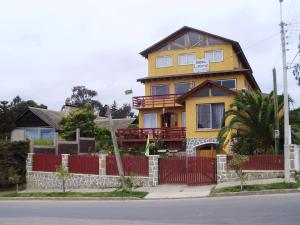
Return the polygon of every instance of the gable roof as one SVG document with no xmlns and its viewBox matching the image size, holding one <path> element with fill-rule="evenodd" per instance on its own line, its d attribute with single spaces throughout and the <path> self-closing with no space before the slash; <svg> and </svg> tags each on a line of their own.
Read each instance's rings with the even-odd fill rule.
<svg viewBox="0 0 300 225">
<path fill-rule="evenodd" d="M 192 89 L 186 93 L 177 98 L 176 101 L 177 103 L 182 104 L 186 99 L 194 94 L 198 91 L 202 89 L 202 88 L 209 87 L 215 87 L 224 91 L 230 94 L 236 95 L 238 92 L 225 87 L 218 84 L 210 80 L 206 80 L 206 81 L 200 84 Z"/>
<path fill-rule="evenodd" d="M 197 29 L 188 26 L 184 26 L 158 42 L 149 47 L 141 52 L 139 53 L 146 58 L 148 58 L 148 54 L 159 49 L 165 45 L 168 42 L 175 39 L 181 35 L 189 31 L 191 31 L 209 36 L 220 39 L 231 44 L 237 55 L 244 66 L 244 67 L 248 69 L 252 72 L 252 70 L 245 55 L 244 54 L 240 45 L 237 41 L 220 36 L 210 33 Z"/>
<path fill-rule="evenodd" d="M 65 115 L 65 113 L 64 112 L 56 111 L 45 109 L 32 107 L 28 107 L 28 109 L 19 116 L 18 117 L 16 120 L 17 121 L 24 115 L 28 112 L 28 111 L 32 113 L 51 127 L 55 128 L 56 130 L 60 130 L 60 126 L 59 124 L 61 120 Z"/>
</svg>

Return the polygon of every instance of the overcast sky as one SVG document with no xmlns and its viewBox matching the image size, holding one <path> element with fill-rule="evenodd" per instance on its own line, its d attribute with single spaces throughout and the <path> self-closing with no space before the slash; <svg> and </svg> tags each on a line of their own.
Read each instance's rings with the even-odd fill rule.
<svg viewBox="0 0 300 225">
<path fill-rule="evenodd" d="M 276 66 L 278 75 L 278 90 L 282 92 L 282 70 L 279 25 L 279 0 L 194 0 L 177 1 L 161 0 L 121 0 L 117 1 L 85 0 L 18 0 L 0 0 L 0 100 L 10 100 L 18 94 L 24 99 L 32 99 L 40 103 L 46 104 L 50 109 L 59 110 L 64 103 L 65 98 L 70 96 L 72 87 L 76 85 L 83 85 L 98 92 L 98 101 L 111 104 L 115 98 L 119 105 L 130 101 L 130 96 L 124 96 L 124 90 L 132 88 L 135 96 L 144 95 L 143 85 L 136 82 L 136 79 L 147 75 L 147 60 L 140 56 L 139 52 L 185 25 L 232 39 L 240 43 L 253 70 L 255 78 L 263 91 L 268 93 L 272 88 L 272 67 Z M 284 0 L 284 18 L 287 23 L 293 23 L 287 26 L 288 46 L 288 63 L 296 56 L 300 29 L 300 0 Z M 289 70 L 289 91 L 296 102 L 296 106 L 300 106 L 300 89 Z M 294 62 L 300 61 L 298 56 Z"/>
</svg>

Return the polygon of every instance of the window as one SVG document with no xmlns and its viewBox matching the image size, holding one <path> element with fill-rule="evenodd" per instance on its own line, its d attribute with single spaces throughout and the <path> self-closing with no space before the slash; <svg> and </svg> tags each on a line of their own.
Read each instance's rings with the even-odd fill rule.
<svg viewBox="0 0 300 225">
<path fill-rule="evenodd" d="M 25 138 L 27 138 L 31 140 L 34 139 L 39 139 L 39 129 L 37 128 L 26 128 L 25 131 Z"/>
<path fill-rule="evenodd" d="M 178 64 L 181 65 L 187 65 L 194 64 L 196 60 L 196 54 L 194 53 L 188 53 L 184 54 L 180 54 L 178 57 Z"/>
<path fill-rule="evenodd" d="M 54 139 L 55 134 L 55 130 L 52 128 L 26 128 L 25 131 L 25 138 L 32 139 L 30 140 L 37 139 Z"/>
<path fill-rule="evenodd" d="M 232 89 L 236 89 L 236 80 L 234 79 L 231 79 L 227 80 L 217 80 L 216 83 L 227 88 Z"/>
<path fill-rule="evenodd" d="M 169 93 L 169 86 L 164 84 L 162 85 L 153 85 L 151 91 L 152 95 L 168 95 Z"/>
<path fill-rule="evenodd" d="M 205 59 L 206 59 L 210 62 L 222 62 L 223 60 L 223 50 L 215 50 L 213 51 L 209 51 L 205 52 Z"/>
<path fill-rule="evenodd" d="M 173 60 L 172 56 L 159 56 L 161 57 L 157 57 L 156 60 L 156 68 L 158 68 L 169 67 L 173 65 Z"/>
<path fill-rule="evenodd" d="M 193 97 L 208 97 L 209 95 L 209 87 L 205 87 L 201 89 L 199 91 L 193 95 Z"/>
<path fill-rule="evenodd" d="M 213 86 L 211 89 L 211 95 L 214 96 L 227 96 L 228 94 L 228 93 L 221 89 Z"/>
<path fill-rule="evenodd" d="M 182 112 L 182 127 L 186 127 L 186 112 Z"/>
<path fill-rule="evenodd" d="M 175 94 L 183 94 L 189 91 L 190 87 L 191 87 L 191 83 L 187 82 L 189 83 L 175 83 Z"/>
<path fill-rule="evenodd" d="M 217 103 L 215 104 L 203 104 L 197 105 L 197 128 L 200 129 L 217 129 L 221 128 L 223 116 L 224 114 L 224 104 L 222 103 Z"/>
<path fill-rule="evenodd" d="M 151 113 L 149 114 L 144 114 L 144 128 L 156 128 L 157 126 L 157 117 L 156 113 Z"/>
</svg>

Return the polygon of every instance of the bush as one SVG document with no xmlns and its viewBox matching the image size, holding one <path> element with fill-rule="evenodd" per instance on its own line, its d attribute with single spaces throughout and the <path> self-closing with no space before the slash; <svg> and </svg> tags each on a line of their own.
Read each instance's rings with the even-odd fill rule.
<svg viewBox="0 0 300 225">
<path fill-rule="evenodd" d="M 29 151 L 29 142 L 27 141 L 12 142 L 8 141 L 1 141 L 0 144 L 0 188 L 6 188 L 12 186 L 12 182 L 9 182 L 9 177 L 16 175 L 16 174 L 20 176 L 20 182 L 18 183 L 24 183 L 26 179 L 26 162 L 27 154 Z"/>
<path fill-rule="evenodd" d="M 113 152 L 113 145 L 112 141 L 111 132 L 109 129 L 102 127 L 96 127 L 95 132 L 95 138 L 97 142 L 97 151 Z"/>
</svg>

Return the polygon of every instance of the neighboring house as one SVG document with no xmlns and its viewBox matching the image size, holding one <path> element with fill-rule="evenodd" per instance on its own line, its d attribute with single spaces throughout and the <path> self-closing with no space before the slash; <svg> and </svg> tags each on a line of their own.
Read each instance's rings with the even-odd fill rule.
<svg viewBox="0 0 300 225">
<path fill-rule="evenodd" d="M 64 106 L 61 111 L 55 111 L 46 109 L 30 107 L 18 117 L 16 121 L 16 128 L 12 131 L 11 136 L 11 140 L 14 141 L 29 139 L 53 139 L 55 135 L 55 132 L 61 132 L 60 122 L 62 118 L 78 108 L 71 106 Z M 132 118 L 125 118 L 123 119 L 113 119 L 115 129 L 126 128 L 136 119 Z M 104 117 L 98 117 L 94 120 L 97 126 L 109 128 L 108 123 L 108 119 Z"/>
<path fill-rule="evenodd" d="M 252 70 L 238 42 L 199 30 L 185 26 L 140 53 L 144 57 L 148 60 L 148 76 L 136 80 L 145 85 L 145 96 L 133 97 L 133 107 L 139 111 L 139 128 L 119 129 L 117 135 L 124 148 L 140 145 L 144 147 L 149 133 L 152 141 L 163 140 L 167 148 L 184 151 L 191 156 L 199 155 L 214 156 L 217 142 L 217 136 L 222 124 L 224 113 L 229 107 L 238 92 L 245 91 L 260 90 L 252 74 Z M 187 146 L 182 150 L 183 143 Z"/>
</svg>

